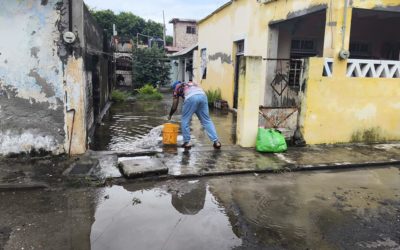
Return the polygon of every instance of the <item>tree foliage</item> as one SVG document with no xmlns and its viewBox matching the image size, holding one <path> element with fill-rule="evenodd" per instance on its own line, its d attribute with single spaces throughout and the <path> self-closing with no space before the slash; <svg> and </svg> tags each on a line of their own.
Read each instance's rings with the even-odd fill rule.
<svg viewBox="0 0 400 250">
<path fill-rule="evenodd" d="M 133 80 L 135 84 L 135 88 L 143 86 L 146 84 L 150 84 L 154 86 L 159 85 L 164 85 L 169 83 L 170 79 L 170 71 L 171 67 L 169 61 L 165 54 L 164 50 L 154 46 L 151 48 L 134 48 L 133 53 Z"/>
<path fill-rule="evenodd" d="M 119 36 L 131 38 L 136 38 L 137 32 L 148 36 L 163 38 L 163 25 L 154 21 L 150 20 L 145 21 L 142 17 L 137 16 L 130 12 L 123 12 L 116 14 L 111 10 L 91 10 L 91 12 L 96 21 L 105 29 L 107 30 L 107 35 L 109 38 L 112 36 L 113 28 L 113 24 L 116 25 Z M 147 42 L 147 38 L 141 37 L 142 42 Z"/>
<path fill-rule="evenodd" d="M 166 39 L 166 45 L 168 46 L 172 46 L 173 44 L 173 37 L 172 36 L 168 36 L 167 34 Z"/>
</svg>

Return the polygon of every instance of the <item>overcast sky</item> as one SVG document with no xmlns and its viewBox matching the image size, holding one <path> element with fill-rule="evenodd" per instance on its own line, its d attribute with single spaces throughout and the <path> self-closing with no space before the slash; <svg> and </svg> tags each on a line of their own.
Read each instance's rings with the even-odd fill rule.
<svg viewBox="0 0 400 250">
<path fill-rule="evenodd" d="M 165 17 L 167 25 L 167 35 L 173 35 L 172 25 L 168 23 L 172 18 L 179 18 L 200 19 L 206 16 L 229 0 L 110 0 L 84 0 L 87 5 L 91 8 L 94 8 L 98 10 L 110 9 L 118 13 L 122 11 L 127 11 L 146 19 L 150 19 L 161 23 L 163 22 L 162 11 L 165 10 Z"/>
</svg>

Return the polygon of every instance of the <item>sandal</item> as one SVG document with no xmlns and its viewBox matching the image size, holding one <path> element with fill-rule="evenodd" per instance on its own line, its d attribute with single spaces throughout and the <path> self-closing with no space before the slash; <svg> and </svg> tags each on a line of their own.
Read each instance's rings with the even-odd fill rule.
<svg viewBox="0 0 400 250">
<path fill-rule="evenodd" d="M 190 149 L 192 146 L 193 145 L 189 142 L 184 142 L 186 143 L 183 143 L 181 147 L 185 148 L 186 149 Z"/>
<path fill-rule="evenodd" d="M 220 149 L 222 145 L 221 144 L 219 141 L 215 141 L 217 142 L 214 142 L 213 147 L 216 149 Z"/>
</svg>

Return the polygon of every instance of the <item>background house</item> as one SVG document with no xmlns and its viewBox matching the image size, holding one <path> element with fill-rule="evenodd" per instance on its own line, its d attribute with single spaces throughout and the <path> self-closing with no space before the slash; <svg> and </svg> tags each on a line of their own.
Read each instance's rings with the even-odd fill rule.
<svg viewBox="0 0 400 250">
<path fill-rule="evenodd" d="M 400 2 L 393 0 L 376 1 L 372 0 L 337 1 L 321 0 L 266 0 L 260 1 L 238 0 L 228 2 L 205 18 L 198 22 L 199 36 L 197 58 L 194 65 L 196 81 L 201 82 L 205 89 L 221 88 L 223 97 L 232 106 L 238 109 L 238 120 L 237 124 L 238 143 L 243 146 L 254 146 L 258 125 L 264 126 L 265 122 L 259 120 L 259 105 L 264 107 L 260 110 L 270 117 L 268 125 L 272 127 L 286 127 L 294 137 L 303 137 L 308 144 L 395 140 L 400 140 L 400 128 L 399 105 L 400 89 L 399 34 L 393 32 L 400 23 Z"/>
<path fill-rule="evenodd" d="M 174 32 L 173 39 L 173 47 L 169 48 L 170 52 L 174 49 L 178 49 L 178 52 L 172 53 L 168 56 L 171 58 L 171 77 L 170 77 L 173 82 L 178 81 L 186 82 L 193 79 L 193 64 L 194 56 L 193 52 L 197 50 L 198 31 L 197 24 L 197 20 L 188 19 L 184 19 L 175 18 L 170 21 L 173 25 Z"/>
<path fill-rule="evenodd" d="M 173 38 L 173 47 L 176 47 L 182 49 L 190 47 L 195 44 L 197 43 L 198 37 L 197 24 L 197 20 L 190 19 L 186 19 L 174 18 L 169 22 L 173 24 L 173 31 L 174 29 Z"/>
<path fill-rule="evenodd" d="M 115 81 L 117 87 L 122 88 L 133 88 L 133 68 L 132 59 L 133 43 L 132 39 L 123 37 L 113 36 L 111 46 L 114 52 L 115 64 L 115 74 L 116 78 Z"/>
<path fill-rule="evenodd" d="M 112 69 L 106 41 L 103 34 L 103 30 L 95 23 L 82 0 L 54 0 L 44 1 L 29 0 L 25 1 L 0 1 L 0 29 L 2 36 L 0 44 L 0 154 L 18 153 L 36 151 L 43 151 L 59 154 L 63 153 L 80 154 L 86 151 L 90 133 L 94 130 L 95 124 L 108 100 L 109 94 L 112 88 L 109 73 Z M 77 39 L 73 40 L 67 32 L 71 32 Z"/>
</svg>

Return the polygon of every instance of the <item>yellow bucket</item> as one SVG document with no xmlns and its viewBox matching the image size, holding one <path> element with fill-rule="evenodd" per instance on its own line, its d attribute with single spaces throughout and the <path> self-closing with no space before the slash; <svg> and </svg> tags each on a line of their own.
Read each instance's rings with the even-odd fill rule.
<svg viewBox="0 0 400 250">
<path fill-rule="evenodd" d="M 177 144 L 177 140 L 179 128 L 179 125 L 171 123 L 165 123 L 163 129 L 163 144 L 166 145 L 175 145 Z"/>
</svg>

